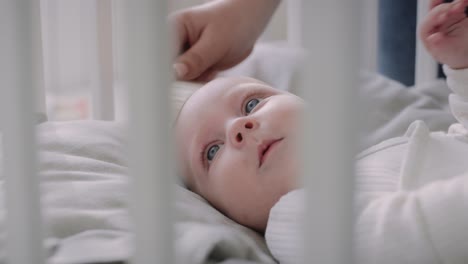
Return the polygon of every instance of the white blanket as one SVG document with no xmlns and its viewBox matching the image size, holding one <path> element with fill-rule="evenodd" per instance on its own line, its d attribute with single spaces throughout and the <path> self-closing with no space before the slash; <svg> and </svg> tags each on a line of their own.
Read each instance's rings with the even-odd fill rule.
<svg viewBox="0 0 468 264">
<path fill-rule="evenodd" d="M 125 140 L 122 125 L 113 123 L 84 121 L 64 123 L 47 123 L 40 126 L 39 130 L 40 164 L 42 199 L 44 207 L 48 255 L 50 263 L 95 263 L 127 260 L 132 251 L 132 235 L 130 231 L 130 219 L 126 208 L 129 176 L 128 177 L 123 147 Z M 178 216 L 175 226 L 175 248 L 177 252 L 177 263 L 202 263 L 221 262 L 225 259 L 269 263 L 273 260 L 265 246 L 263 239 L 256 233 L 234 223 L 212 208 L 199 196 L 180 187 L 175 187 L 175 209 Z M 363 136 L 361 140 L 361 149 L 388 138 L 401 135 L 412 121 L 416 119 L 424 120 L 432 130 L 445 130 L 454 120 L 448 112 L 446 100 L 448 91 L 443 83 L 439 82 L 414 89 L 407 89 L 401 85 L 379 76 L 366 74 L 362 79 L 364 84 L 361 91 L 369 108 L 373 109 L 369 122 L 363 126 Z M 265 46 L 259 45 L 253 55 L 244 63 L 223 75 L 246 75 L 258 78 L 281 89 L 288 89 L 294 85 L 294 75 L 301 59 L 301 53 L 279 46 Z M 4 237 L 0 234 L 0 258 L 4 257 Z M 0 195 L 4 188 L 3 181 L 0 181 Z M 3 205 L 0 209 L 0 218 L 4 212 Z"/>
<path fill-rule="evenodd" d="M 460 123 L 455 123 L 445 132 L 432 132 L 423 121 L 414 121 L 404 135 L 386 140 L 367 149 L 358 155 L 355 170 L 355 211 L 354 244 L 356 263 L 368 264 L 405 263 L 420 263 L 431 264 L 442 263 L 461 264 L 468 263 L 468 254 L 466 250 L 468 242 L 468 167 L 466 162 L 468 154 L 468 70 L 454 70 L 444 67 L 448 82 L 454 93 L 449 96 L 450 107 L 453 114 Z M 304 248 L 301 238 L 302 224 L 314 225 L 314 219 L 305 219 L 306 192 L 302 189 L 291 192 L 281 198 L 271 210 L 266 232 L 266 240 L 273 255 L 283 264 L 300 262 Z M 319 175 L 307 175 L 314 178 Z"/>
<path fill-rule="evenodd" d="M 47 123 L 38 126 L 38 141 L 40 160 L 39 164 L 44 220 L 46 227 L 46 246 L 50 263 L 96 263 L 128 260 L 132 253 L 133 238 L 127 206 L 130 176 L 126 165 L 125 146 L 126 139 L 124 125 L 116 123 L 92 121 L 81 121 L 77 122 Z M 248 229 L 236 224 L 211 207 L 199 196 L 177 185 L 175 189 L 175 210 L 177 217 L 175 225 L 175 246 L 177 263 L 198 263 L 221 262 L 228 259 L 240 259 L 263 263 L 273 263 L 261 236 Z M 5 242 L 4 237 L 0 236 L 1 257 L 4 257 Z M 4 181 L 0 180 L 0 194 L 5 190 Z M 3 205 L 0 209 L 0 216 L 4 215 L 5 211 Z"/>
<path fill-rule="evenodd" d="M 405 137 L 390 139 L 363 152 L 358 158 L 356 173 L 355 212 L 356 216 L 354 238 L 354 244 L 356 263 L 365 264 L 413 263 L 436 264 L 441 263 L 462 264 L 468 263 L 468 253 L 466 249 L 468 244 L 468 171 L 466 160 L 468 153 L 467 131 L 457 124 L 452 127 L 448 135 L 443 133 L 430 133 L 424 123 L 417 121 L 410 128 Z M 281 264 L 301 263 L 304 248 L 303 237 L 303 225 L 316 225 L 313 218 L 306 222 L 305 217 L 306 193 L 304 189 L 297 189 L 285 195 L 276 203 L 271 211 L 265 237 L 271 252 Z"/>
</svg>

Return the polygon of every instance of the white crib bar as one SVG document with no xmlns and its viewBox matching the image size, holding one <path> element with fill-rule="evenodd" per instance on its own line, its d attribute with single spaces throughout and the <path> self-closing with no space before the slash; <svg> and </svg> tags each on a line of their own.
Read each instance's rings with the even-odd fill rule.
<svg viewBox="0 0 468 264">
<path fill-rule="evenodd" d="M 103 120 L 114 120 L 114 85 L 113 62 L 112 25 L 112 0 L 101 0 L 96 1 L 97 25 L 98 64 L 99 74 L 99 85 L 93 90 L 92 115 L 94 119 Z"/>
<path fill-rule="evenodd" d="M 378 38 L 378 6 L 379 0 L 360 0 L 362 3 L 361 22 L 360 20 L 361 26 L 362 38 L 360 54 L 361 56 L 361 62 L 363 69 L 369 71 L 373 72 L 377 72 Z"/>
<path fill-rule="evenodd" d="M 36 63 L 32 65 L 34 68 L 33 72 L 34 76 L 33 83 L 36 94 L 35 104 L 37 115 L 35 119 L 41 122 L 47 119 L 46 99 L 45 84 L 43 52 L 42 28 L 41 11 L 41 1 L 33 1 L 33 11 L 32 18 L 34 22 L 32 31 L 33 37 L 34 48 L 33 53 L 33 57 Z"/>
<path fill-rule="evenodd" d="M 0 49 L 1 55 L 0 67 L 2 85 L 1 90 L 2 104 L 8 112 L 4 116 L 5 120 L 3 128 L 3 150 L 6 200 L 7 216 L 6 222 L 7 228 L 7 263 L 44 263 L 44 254 L 42 246 L 42 226 L 40 214 L 40 200 L 36 167 L 36 154 L 34 135 L 34 81 L 37 81 L 34 66 L 38 61 L 34 54 L 37 36 L 33 34 L 38 17 L 39 2 L 31 0 L 1 0 L 0 5 L 1 45 Z"/>
<path fill-rule="evenodd" d="M 128 39 L 127 50 L 128 61 L 127 66 L 129 76 L 128 85 L 130 101 L 130 155 L 131 174 L 133 181 L 133 197 L 131 206 L 133 215 L 136 247 L 132 263 L 156 263 L 160 264 L 173 263 L 173 251 L 172 224 L 171 195 L 172 185 L 175 181 L 172 171 L 171 159 L 173 151 L 169 138 L 169 132 L 171 128 L 169 116 L 170 111 L 169 84 L 171 74 L 167 31 L 166 27 L 167 5 L 166 1 L 142 0 L 126 1 L 128 27 L 127 32 Z"/>
<path fill-rule="evenodd" d="M 425 83 L 436 80 L 437 78 L 437 63 L 431 56 L 427 51 L 424 46 L 419 37 L 419 34 L 416 34 L 416 48 L 415 71 L 415 85 L 419 85 Z M 427 0 L 418 0 L 417 21 L 417 25 L 420 25 L 422 21 L 427 14 L 429 9 L 430 2 Z"/>
<path fill-rule="evenodd" d="M 293 46 L 300 47 L 303 43 L 301 34 L 303 25 L 301 23 L 300 17 L 298 14 L 300 13 L 302 0 L 287 0 L 287 38 L 289 43 Z"/>
<path fill-rule="evenodd" d="M 306 74 L 302 75 L 301 81 L 302 94 L 309 104 L 309 109 L 305 112 L 312 113 L 305 117 L 305 134 L 303 147 L 304 167 L 304 182 L 307 189 L 307 215 L 304 232 L 304 241 L 305 249 L 303 263 L 337 264 L 353 263 L 352 237 L 353 223 L 352 203 L 353 199 L 353 167 L 357 122 L 355 112 L 356 105 L 358 60 L 359 47 L 359 13 L 362 3 L 358 0 L 310 0 L 303 0 L 301 11 L 301 20 L 304 27 L 302 33 L 304 45 L 310 52 Z"/>
</svg>

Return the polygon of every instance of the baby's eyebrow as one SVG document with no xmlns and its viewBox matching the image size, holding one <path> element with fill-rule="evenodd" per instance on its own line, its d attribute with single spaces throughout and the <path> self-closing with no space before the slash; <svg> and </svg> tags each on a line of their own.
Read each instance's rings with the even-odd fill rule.
<svg viewBox="0 0 468 264">
<path fill-rule="evenodd" d="M 245 93 L 246 88 L 238 87 L 242 85 L 243 84 L 237 84 L 228 89 L 228 90 L 225 95 L 227 98 L 231 98 L 238 95 L 240 92 L 241 94 Z"/>
<path fill-rule="evenodd" d="M 255 90 L 259 90 L 254 87 L 250 86 L 251 84 L 242 83 L 240 84 L 235 85 L 227 92 L 226 97 L 229 98 L 230 105 L 233 107 L 237 110 L 238 104 L 240 99 L 240 103 L 244 102 L 242 101 L 247 95 Z"/>
</svg>

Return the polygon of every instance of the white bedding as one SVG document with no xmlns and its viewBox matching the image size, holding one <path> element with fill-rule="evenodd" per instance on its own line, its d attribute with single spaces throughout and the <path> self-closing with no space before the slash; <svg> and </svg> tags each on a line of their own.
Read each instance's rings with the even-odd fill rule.
<svg viewBox="0 0 468 264">
<path fill-rule="evenodd" d="M 450 109 L 458 121 L 444 131 L 434 132 L 422 121 L 414 121 L 403 135 L 386 140 L 369 148 L 357 155 L 355 173 L 350 172 L 349 176 L 355 175 L 354 182 L 354 251 L 357 263 L 382 263 L 420 263 L 431 264 L 442 263 L 461 264 L 468 263 L 468 254 L 466 250 L 468 241 L 468 216 L 467 212 L 468 198 L 468 167 L 466 161 L 468 154 L 468 95 L 467 90 L 468 70 L 453 70 L 444 66 L 452 92 L 449 97 Z M 272 254 L 283 264 L 298 263 L 305 248 L 301 240 L 301 232 L 303 225 L 314 225 L 314 219 L 305 219 L 305 207 L 307 194 L 304 189 L 298 189 L 287 194 L 280 199 L 271 210 L 265 237 Z M 308 175 L 308 177 L 317 177 L 317 175 Z"/>
<path fill-rule="evenodd" d="M 129 215 L 126 207 L 128 199 L 128 184 L 131 179 L 127 172 L 125 152 L 125 130 L 122 124 L 109 122 L 87 121 L 47 123 L 38 126 L 38 143 L 40 158 L 39 166 L 44 218 L 46 226 L 47 250 L 50 263 L 96 263 L 128 260 L 132 250 L 132 235 Z M 240 259 L 263 263 L 274 262 L 266 249 L 263 239 L 256 233 L 234 223 L 208 205 L 201 197 L 176 185 L 175 192 L 175 207 L 177 218 L 175 225 L 175 246 L 177 263 L 197 263 L 220 262 L 227 259 Z M 1 257 L 4 257 L 4 237 L 0 236 Z M 0 183 L 0 193 L 3 193 L 5 187 L 2 179 Z M 3 205 L 0 209 L 0 216 L 4 215 L 5 211 Z"/>
<path fill-rule="evenodd" d="M 468 227 L 468 167 L 465 160 L 468 155 L 467 132 L 459 123 L 453 126 L 448 133 L 430 133 L 425 124 L 417 120 L 410 128 L 404 137 L 390 139 L 365 151 L 359 155 L 356 168 L 355 193 L 355 212 L 354 243 L 355 263 L 366 264 L 418 263 L 431 264 L 447 263 L 454 264 L 468 264 L 468 235 L 466 231 Z M 265 236 L 268 246 L 275 257 L 282 264 L 301 263 L 304 248 L 303 225 L 313 226 L 316 222 L 312 219 L 305 221 L 306 190 L 297 189 L 283 196 L 271 210 Z"/>
<path fill-rule="evenodd" d="M 84 121 L 64 123 L 45 123 L 39 127 L 39 148 L 42 156 L 40 166 L 45 217 L 48 254 L 51 263 L 95 263 L 127 260 L 132 250 L 132 235 L 130 231 L 130 220 L 126 209 L 128 177 L 123 147 L 124 141 L 122 125 L 116 123 Z M 270 263 L 274 261 L 266 247 L 264 240 L 256 233 L 234 223 L 208 205 L 201 197 L 180 187 L 175 187 L 176 209 L 177 216 L 175 246 L 177 253 L 177 263 L 215 263 L 219 262 L 232 263 L 242 260 L 249 263 Z M 363 126 L 362 148 L 375 144 L 384 139 L 401 135 L 415 118 L 424 120 L 432 130 L 445 130 L 454 120 L 448 112 L 446 101 L 448 90 L 441 81 L 427 86 L 409 90 L 398 84 L 382 77 L 365 73 L 361 92 L 365 97 L 368 107 L 373 109 L 370 121 Z M 294 76 L 301 58 L 299 51 L 292 51 L 280 45 L 260 45 L 248 60 L 234 69 L 223 73 L 223 75 L 246 75 L 255 77 L 282 89 L 288 89 L 293 86 Z M 0 235 L 0 250 L 4 249 L 4 238 Z M 0 193 L 3 192 L 3 182 L 0 182 Z M 0 217 L 4 212 L 4 207 L 0 207 Z M 1 251 L 2 259 L 5 253 Z"/>
</svg>

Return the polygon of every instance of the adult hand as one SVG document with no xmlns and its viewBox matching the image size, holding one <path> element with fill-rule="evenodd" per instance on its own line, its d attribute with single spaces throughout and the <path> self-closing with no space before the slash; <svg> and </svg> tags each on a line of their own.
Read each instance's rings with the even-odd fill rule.
<svg viewBox="0 0 468 264">
<path fill-rule="evenodd" d="M 442 0 L 432 0 L 430 5 L 431 9 L 421 25 L 420 32 L 420 36 L 426 48 L 436 60 L 454 69 L 461 69 L 468 68 L 468 20 L 466 12 L 468 8 L 468 0 L 457 0 L 450 3 L 446 3 Z"/>
<path fill-rule="evenodd" d="M 169 19 L 176 31 L 176 47 L 179 51 L 179 56 L 175 59 L 174 68 L 177 78 L 183 80 L 189 80 L 206 81 L 212 79 L 217 72 L 231 67 L 239 63 L 251 53 L 255 42 L 266 26 L 280 0 L 217 0 L 172 14 Z"/>
</svg>

